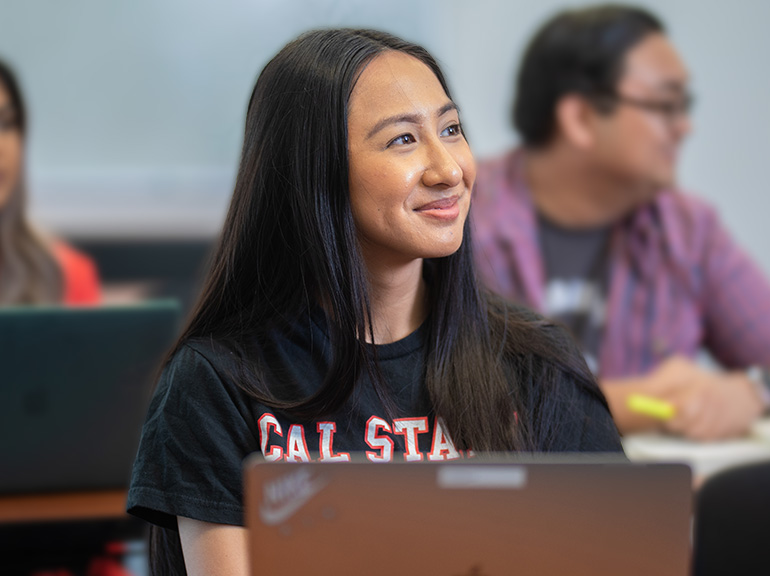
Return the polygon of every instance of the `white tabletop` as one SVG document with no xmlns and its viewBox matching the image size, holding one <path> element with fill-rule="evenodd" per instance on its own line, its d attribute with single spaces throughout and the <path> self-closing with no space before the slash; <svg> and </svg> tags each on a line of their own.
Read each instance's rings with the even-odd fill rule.
<svg viewBox="0 0 770 576">
<path fill-rule="evenodd" d="M 697 442 L 659 433 L 634 434 L 623 437 L 623 447 L 628 457 L 633 461 L 684 462 L 691 466 L 695 478 L 703 479 L 724 469 L 738 465 L 757 461 L 770 460 L 770 417 L 755 422 L 748 437 L 714 442 Z"/>
</svg>

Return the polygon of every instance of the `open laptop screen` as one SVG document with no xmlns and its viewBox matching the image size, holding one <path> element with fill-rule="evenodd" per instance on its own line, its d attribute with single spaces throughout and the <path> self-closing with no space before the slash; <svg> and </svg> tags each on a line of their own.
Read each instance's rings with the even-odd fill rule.
<svg viewBox="0 0 770 576">
<path fill-rule="evenodd" d="M 20 307 L 0 310 L 0 493 L 41 492 L 119 488 L 127 486 L 141 428 L 159 363 L 172 341 L 178 327 L 179 305 L 172 301 L 154 301 L 130 306 L 81 308 L 43 307 Z"/>
</svg>

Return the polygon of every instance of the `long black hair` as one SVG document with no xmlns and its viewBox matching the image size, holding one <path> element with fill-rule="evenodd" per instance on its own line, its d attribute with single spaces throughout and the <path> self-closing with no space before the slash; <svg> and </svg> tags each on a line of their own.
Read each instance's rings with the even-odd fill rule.
<svg viewBox="0 0 770 576">
<path fill-rule="evenodd" d="M 232 201 L 201 297 L 172 354 L 190 338 L 210 339 L 235 357 L 242 368 L 235 375 L 241 387 L 265 404 L 301 419 L 310 419 L 340 408 L 368 371 L 387 407 L 387 392 L 377 378 L 377 361 L 363 336 L 372 330 L 366 267 L 360 251 L 349 199 L 347 127 L 348 102 L 358 77 L 369 61 L 386 51 L 397 51 L 416 57 L 433 71 L 449 97 L 449 89 L 439 66 L 424 48 L 384 33 L 370 30 L 335 29 L 310 32 L 287 45 L 267 64 L 258 79 L 248 107 L 244 144 Z M 569 370 L 585 385 L 598 390 L 573 345 L 561 330 L 549 330 L 541 320 L 514 308 L 481 290 L 476 280 L 470 244 L 470 227 L 466 220 L 461 248 L 450 256 L 427 260 L 429 324 L 426 355 L 425 381 L 435 413 L 441 417 L 456 447 L 478 451 L 547 449 L 557 423 L 548 416 L 552 396 L 546 388 L 560 381 L 560 371 Z M 321 388 L 310 398 L 286 399 L 263 386 L 259 360 L 250 355 L 251 344 L 320 305 L 327 313 L 333 358 Z M 523 380 L 535 380 L 543 393 L 524 399 L 517 390 L 532 387 Z M 529 419 L 525 404 L 542 403 L 538 418 Z"/>
</svg>

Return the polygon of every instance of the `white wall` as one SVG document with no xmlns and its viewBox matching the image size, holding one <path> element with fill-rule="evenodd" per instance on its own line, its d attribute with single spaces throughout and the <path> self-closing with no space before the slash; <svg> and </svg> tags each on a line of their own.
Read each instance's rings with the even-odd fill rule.
<svg viewBox="0 0 770 576">
<path fill-rule="evenodd" d="M 31 113 L 29 160 L 33 212 L 37 220 L 62 233 L 80 236 L 187 236 L 209 235 L 217 232 L 232 188 L 241 142 L 246 105 L 259 70 L 287 42 L 308 28 L 344 25 L 378 27 L 394 30 L 407 38 L 421 38 L 427 4 L 400 0 L 379 3 L 365 0 L 223 0 L 200 2 L 185 0 L 0 0 L 0 55 L 19 71 Z"/>
<path fill-rule="evenodd" d="M 344 25 L 378 27 L 425 44 L 444 64 L 476 156 L 497 154 L 516 140 L 507 122 L 514 74 L 521 49 L 537 24 L 559 8 L 586 2 L 546 0 L 391 0 L 385 3 L 366 0 L 223 0 L 204 2 L 181 0 L 0 0 L 0 56 L 11 62 L 20 73 L 33 119 L 28 151 L 35 216 L 60 233 L 82 235 L 195 235 L 215 233 L 223 216 L 237 161 L 246 102 L 259 69 L 287 41 L 309 27 Z M 770 77 L 765 60 L 770 51 L 770 2 L 759 0 L 648 0 L 638 3 L 653 9 L 667 22 L 671 37 L 690 66 L 697 102 L 694 133 L 685 150 L 681 172 L 682 184 L 716 203 L 734 234 L 770 274 L 765 214 L 770 206 L 765 190 L 764 153 L 770 152 Z"/>
</svg>

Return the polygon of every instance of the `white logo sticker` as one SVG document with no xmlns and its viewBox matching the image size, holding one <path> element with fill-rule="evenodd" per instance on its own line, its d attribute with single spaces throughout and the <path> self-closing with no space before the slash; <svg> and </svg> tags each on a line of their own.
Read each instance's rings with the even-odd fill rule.
<svg viewBox="0 0 770 576">
<path fill-rule="evenodd" d="M 302 468 L 265 485 L 263 491 L 263 501 L 260 507 L 260 517 L 265 525 L 277 525 L 284 522 L 322 490 L 329 483 L 322 478 L 313 476 L 310 470 Z"/>
</svg>

